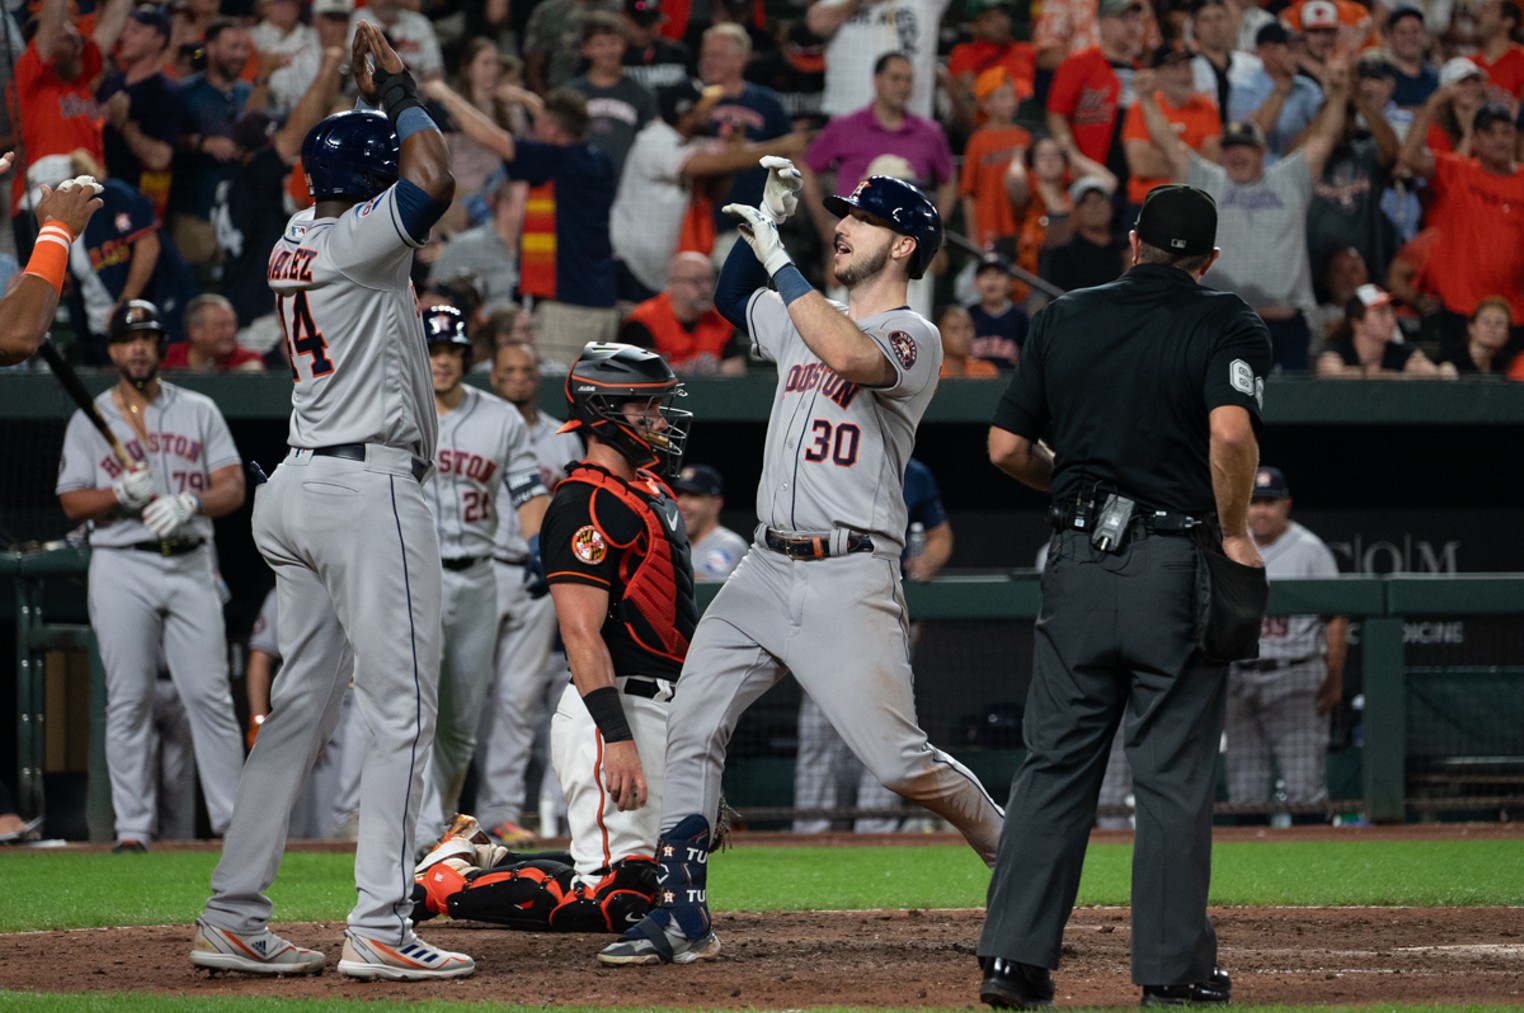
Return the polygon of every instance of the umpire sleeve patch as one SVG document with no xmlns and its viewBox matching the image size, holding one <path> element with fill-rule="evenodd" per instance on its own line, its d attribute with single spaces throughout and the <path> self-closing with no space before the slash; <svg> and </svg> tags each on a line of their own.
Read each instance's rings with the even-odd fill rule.
<svg viewBox="0 0 1524 1013">
<path fill-rule="evenodd" d="M 1229 365 L 1231 386 L 1246 396 L 1255 398 L 1257 404 L 1262 408 L 1263 396 L 1263 381 L 1256 377 L 1251 366 L 1243 359 L 1234 359 Z"/>
</svg>

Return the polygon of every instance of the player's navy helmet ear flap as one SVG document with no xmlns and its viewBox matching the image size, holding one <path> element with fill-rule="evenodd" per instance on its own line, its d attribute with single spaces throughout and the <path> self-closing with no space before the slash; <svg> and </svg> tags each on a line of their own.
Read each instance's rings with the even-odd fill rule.
<svg viewBox="0 0 1524 1013">
<path fill-rule="evenodd" d="M 943 228 L 939 213 L 931 200 L 914 185 L 889 176 L 875 175 L 864 179 L 848 196 L 828 196 L 821 202 L 827 211 L 839 218 L 847 216 L 854 209 L 873 215 L 891 229 L 916 240 L 916 249 L 910 260 L 909 278 L 920 279 L 941 247 L 943 240 Z"/>
<path fill-rule="evenodd" d="M 156 332 L 158 336 L 158 347 L 161 354 L 167 341 L 167 334 L 159 311 L 156 305 L 148 300 L 134 299 L 120 306 L 113 314 L 108 324 L 108 343 L 129 340 L 137 332 Z"/>
<path fill-rule="evenodd" d="M 399 140 L 387 118 L 379 112 L 348 111 L 329 116 L 313 127 L 303 142 L 301 156 L 303 168 L 314 202 L 337 197 L 348 197 L 363 201 L 374 197 L 398 181 Z"/>
<path fill-rule="evenodd" d="M 650 468 L 671 476 L 679 471 L 693 413 L 671 407 L 677 397 L 686 396 L 686 390 L 663 358 L 653 351 L 626 344 L 589 342 L 567 375 L 565 389 L 571 421 L 561 431 L 583 427 L 613 447 L 635 467 Z M 622 412 L 622 405 L 629 401 L 657 401 L 662 426 L 658 429 L 634 423 Z"/>
<path fill-rule="evenodd" d="M 445 345 L 463 348 L 463 371 L 469 371 L 472 363 L 473 347 L 467 331 L 465 317 L 458 308 L 446 304 L 438 304 L 422 311 L 425 336 L 431 354 L 436 346 Z"/>
</svg>

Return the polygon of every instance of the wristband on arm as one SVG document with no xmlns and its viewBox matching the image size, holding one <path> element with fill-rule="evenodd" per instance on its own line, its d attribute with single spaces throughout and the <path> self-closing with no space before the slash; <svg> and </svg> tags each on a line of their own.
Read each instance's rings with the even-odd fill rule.
<svg viewBox="0 0 1524 1013">
<path fill-rule="evenodd" d="M 416 81 L 406 69 L 395 73 L 389 72 L 378 66 L 373 71 L 372 77 L 380 106 L 396 128 L 403 112 L 410 108 L 423 108 L 418 96 Z"/>
<path fill-rule="evenodd" d="M 56 292 L 61 292 L 67 269 L 69 250 L 74 238 L 67 226 L 57 221 L 50 221 L 41 228 L 24 273 L 38 276 L 48 282 Z"/>
<path fill-rule="evenodd" d="M 610 743 L 633 740 L 633 735 L 628 725 L 619 697 L 619 690 L 611 685 L 591 691 L 582 697 L 583 701 L 605 741 Z"/>
</svg>

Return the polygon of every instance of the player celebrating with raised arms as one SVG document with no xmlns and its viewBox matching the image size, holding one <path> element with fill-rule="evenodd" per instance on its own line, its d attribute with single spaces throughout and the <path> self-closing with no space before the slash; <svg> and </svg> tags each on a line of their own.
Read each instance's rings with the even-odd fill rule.
<svg viewBox="0 0 1524 1013">
<path fill-rule="evenodd" d="M 265 894 L 281 861 L 291 809 L 321 747 L 336 726 L 350 673 L 367 734 L 355 868 L 357 901 L 349 916 L 338 971 L 352 978 L 406 980 L 458 977 L 475 970 L 471 957 L 436 948 L 416 937 L 410 917 L 415 830 L 425 765 L 435 729 L 441 641 L 442 562 L 434 521 L 420 485 L 434 467 L 438 430 L 429 358 L 410 278 L 413 255 L 447 207 L 455 187 L 444 139 L 417 98 L 416 84 L 378 28 L 363 21 L 355 28 L 351 70 L 366 108 L 331 116 L 314 127 L 303 142 L 302 161 L 316 207 L 294 215 L 272 251 L 268 271 L 285 335 L 293 379 L 290 453 L 256 494 L 252 523 L 256 544 L 276 575 L 279 646 L 286 665 L 274 685 L 272 707 L 245 766 L 208 905 L 197 923 L 191 959 L 200 968 L 272 975 L 315 973 L 325 967 L 324 953 L 287 942 L 268 929 L 273 905 Z"/>
<path fill-rule="evenodd" d="M 951 822 L 987 863 L 993 863 L 1004 815 L 971 772 L 931 744 L 915 719 L 908 623 L 898 566 L 908 519 L 901 489 L 917 425 L 934 393 L 943 352 L 937 329 L 906 306 L 907 283 L 922 276 L 942 241 L 942 226 L 935 207 L 918 189 L 894 178 L 871 176 L 846 197 L 827 197 L 825 207 L 840 218 L 833 236 L 833 273 L 849 294 L 847 306 L 829 302 L 806 282 L 781 244 L 777 224 L 796 210 L 799 173 L 786 159 L 767 157 L 769 175 L 761 207 L 727 205 L 745 240 L 732 250 L 719 279 L 714 303 L 733 324 L 750 332 L 755 351 L 776 364 L 779 378 L 767 434 L 764 470 L 757 497 L 758 538 L 699 623 L 669 718 L 657 909 L 598 954 L 604 965 L 687 963 L 719 954 L 705 895 L 706 866 L 718 811 L 725 747 L 744 709 L 790 671 L 816 701 L 851 749 L 884 785 Z"/>
</svg>

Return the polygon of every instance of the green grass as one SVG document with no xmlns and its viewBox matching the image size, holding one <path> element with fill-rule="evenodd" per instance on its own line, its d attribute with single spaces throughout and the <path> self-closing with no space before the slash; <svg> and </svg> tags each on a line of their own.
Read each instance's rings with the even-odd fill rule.
<svg viewBox="0 0 1524 1013">
<path fill-rule="evenodd" d="M 1370 906 L 1524 905 L 1524 878 L 1516 876 L 1521 845 L 1514 840 L 1350 841 L 1224 843 L 1215 846 L 1212 903 L 1221 905 Z M 967 848 L 959 846 L 829 848 L 744 846 L 717 856 L 711 866 L 710 895 L 717 910 L 757 910 L 982 907 L 989 873 Z M 189 922 L 200 912 L 217 854 L 161 851 L 145 855 L 9 850 L 0 854 L 0 932 Z M 352 857 L 346 853 L 288 853 L 271 893 L 279 922 L 341 920 L 353 902 Z M 1090 847 L 1078 897 L 1081 905 L 1126 905 L 1128 901 L 1131 845 L 1101 844 Z"/>
</svg>

